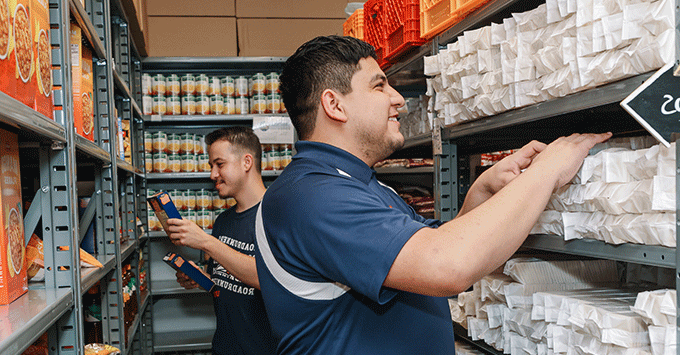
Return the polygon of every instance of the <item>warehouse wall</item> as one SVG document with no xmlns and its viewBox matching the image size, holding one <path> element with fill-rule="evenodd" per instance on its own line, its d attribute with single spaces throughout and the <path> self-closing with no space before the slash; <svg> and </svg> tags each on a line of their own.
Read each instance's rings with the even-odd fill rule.
<svg viewBox="0 0 680 355">
<path fill-rule="evenodd" d="M 319 35 L 342 34 L 342 26 L 346 17 L 344 11 L 348 0 L 156 0 L 146 0 L 148 41 L 147 45 L 148 55 L 153 57 L 174 56 L 192 57 L 229 56 L 290 56 L 298 46 L 308 40 Z"/>
</svg>

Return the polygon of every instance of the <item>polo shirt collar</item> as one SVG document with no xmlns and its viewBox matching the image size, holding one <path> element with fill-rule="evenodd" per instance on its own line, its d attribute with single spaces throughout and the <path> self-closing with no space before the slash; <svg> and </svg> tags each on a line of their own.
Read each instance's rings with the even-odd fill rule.
<svg viewBox="0 0 680 355">
<path fill-rule="evenodd" d="M 293 159 L 307 158 L 322 162 L 336 169 L 338 169 L 367 184 L 376 172 L 364 162 L 352 154 L 344 150 L 325 143 L 306 141 L 297 141 L 295 147 L 297 152 Z"/>
</svg>

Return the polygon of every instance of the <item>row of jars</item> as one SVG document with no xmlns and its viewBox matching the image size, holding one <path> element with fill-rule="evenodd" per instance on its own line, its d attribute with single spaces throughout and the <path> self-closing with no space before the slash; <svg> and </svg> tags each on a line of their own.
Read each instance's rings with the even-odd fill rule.
<svg viewBox="0 0 680 355">
<path fill-rule="evenodd" d="M 183 96 L 175 95 L 168 96 L 158 95 L 153 96 L 149 95 L 144 95 L 142 99 L 142 109 L 144 115 L 225 115 L 252 114 L 287 113 L 280 94 L 276 93 L 271 94 L 258 94 L 248 97 L 224 97 L 221 95 L 208 95 L 204 94 Z"/>
<path fill-rule="evenodd" d="M 175 189 L 167 191 L 179 212 L 181 217 L 195 222 L 200 228 L 209 229 L 213 228 L 214 221 L 220 214 L 230 207 L 237 203 L 233 198 L 222 199 L 216 192 L 206 189 L 192 189 L 182 190 Z M 148 210 L 148 226 L 149 230 L 154 231 L 163 230 L 162 225 L 153 211 L 150 207 Z M 152 196 L 156 191 L 149 189 L 147 192 L 148 196 Z"/>
<path fill-rule="evenodd" d="M 283 170 L 292 160 L 292 144 L 262 144 L 261 170 L 266 171 L 274 171 Z"/>
<path fill-rule="evenodd" d="M 201 209 L 218 210 L 228 208 L 236 204 L 236 202 L 233 198 L 221 199 L 217 192 L 210 189 L 174 189 L 166 191 L 167 192 L 178 211 L 187 210 L 196 210 Z M 157 191 L 148 188 L 147 192 L 147 196 L 153 196 Z M 150 206 L 148 210 L 152 210 Z"/>
<path fill-rule="evenodd" d="M 198 210 L 187 210 L 179 211 L 182 218 L 190 220 L 197 224 L 200 227 L 204 229 L 212 229 L 216 218 L 227 209 L 212 210 L 206 209 L 200 209 Z M 150 231 L 159 231 L 163 230 L 162 224 L 157 217 L 154 211 L 150 210 L 148 212 L 148 227 Z"/>
<path fill-rule="evenodd" d="M 271 72 L 267 74 L 261 73 L 257 73 L 251 76 L 230 76 L 222 77 L 203 74 L 194 75 L 189 73 L 181 75 L 173 74 L 166 75 L 160 74 L 151 75 L 147 73 L 142 74 L 142 94 L 152 96 L 170 96 L 175 95 L 179 96 L 194 95 L 221 95 L 227 97 L 247 97 L 259 94 L 267 94 L 280 93 L 279 86 L 279 74 L 275 72 Z"/>
<path fill-rule="evenodd" d="M 193 153 L 198 154 L 203 154 L 207 153 L 207 146 L 205 142 L 205 136 L 201 134 L 189 133 L 169 133 L 162 131 L 150 132 L 145 130 L 144 135 L 144 152 L 148 154 L 159 153 L 159 152 L 181 154 Z"/>
</svg>

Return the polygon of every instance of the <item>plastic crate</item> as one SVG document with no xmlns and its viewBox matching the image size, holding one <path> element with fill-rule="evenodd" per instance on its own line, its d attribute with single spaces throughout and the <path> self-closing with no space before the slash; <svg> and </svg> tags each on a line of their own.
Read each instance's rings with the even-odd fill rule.
<svg viewBox="0 0 680 355">
<path fill-rule="evenodd" d="M 384 22 L 384 13 L 383 9 L 384 5 L 384 0 L 368 0 L 364 5 L 364 41 L 372 45 L 375 49 L 378 59 L 377 61 L 381 68 L 385 69 L 390 64 L 385 57 L 385 44 L 386 40 Z"/>
<path fill-rule="evenodd" d="M 357 8 L 352 14 L 343 24 L 343 36 L 349 36 L 363 40 L 364 40 L 364 12 L 363 8 Z"/>
<path fill-rule="evenodd" d="M 458 18 L 462 19 L 466 17 L 470 13 L 492 0 L 457 0 L 457 6 L 456 13 Z"/>
<path fill-rule="evenodd" d="M 457 0 L 420 0 L 420 33 L 422 38 L 429 40 L 453 25 L 460 20 L 456 11 L 458 7 Z"/>
<path fill-rule="evenodd" d="M 409 49 L 419 46 L 426 42 L 420 35 L 420 17 L 419 4 L 420 0 L 384 0 L 384 19 L 386 38 L 386 59 L 391 62 L 395 61 Z"/>
<path fill-rule="evenodd" d="M 420 24 L 421 38 L 429 40 L 465 18 L 468 14 L 492 0 L 420 0 Z"/>
</svg>

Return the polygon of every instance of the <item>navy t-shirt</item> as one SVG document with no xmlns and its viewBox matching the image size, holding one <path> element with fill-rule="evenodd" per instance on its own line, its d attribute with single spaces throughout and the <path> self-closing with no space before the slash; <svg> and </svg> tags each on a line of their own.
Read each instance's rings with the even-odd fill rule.
<svg viewBox="0 0 680 355">
<path fill-rule="evenodd" d="M 275 353 L 276 345 L 266 313 L 260 291 L 243 283 L 228 272 L 216 260 L 210 259 L 208 266 L 208 270 L 215 285 L 213 296 L 217 326 L 213 341 L 213 353 L 217 355 L 270 355 Z M 238 214 L 233 207 L 220 214 L 214 223 L 213 236 L 237 251 L 254 257 L 256 247 L 254 231 L 255 219 L 259 204 Z"/>
<path fill-rule="evenodd" d="M 274 332 L 281 337 L 278 354 L 451 354 L 455 353 L 452 321 L 446 298 L 425 296 L 383 287 L 384 281 L 396 257 L 412 235 L 422 228 L 437 228 L 442 222 L 421 217 L 391 189 L 377 180 L 374 171 L 362 161 L 348 152 L 323 143 L 301 141 L 296 144 L 297 153 L 292 162 L 266 191 L 258 214 L 256 224 L 258 251 L 256 259 L 261 289 Z"/>
</svg>

